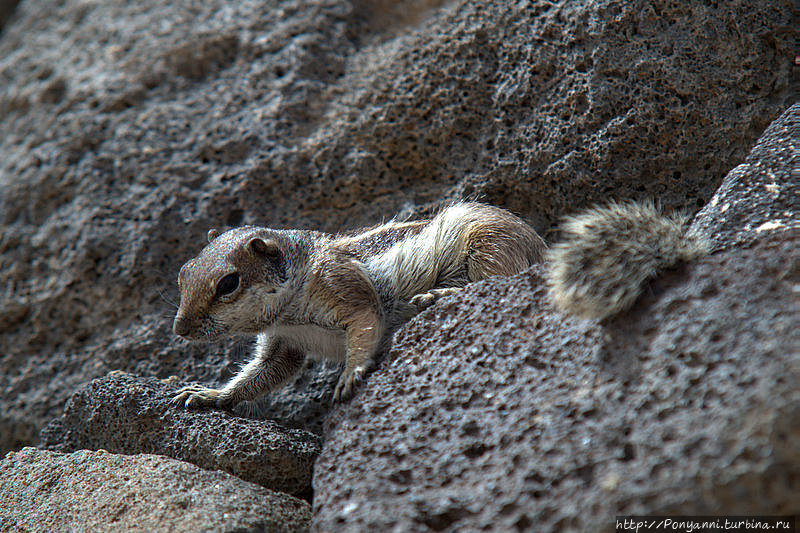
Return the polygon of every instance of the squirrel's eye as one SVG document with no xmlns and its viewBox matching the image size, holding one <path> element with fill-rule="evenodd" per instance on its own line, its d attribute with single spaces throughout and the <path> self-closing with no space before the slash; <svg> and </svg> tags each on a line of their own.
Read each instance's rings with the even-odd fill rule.
<svg viewBox="0 0 800 533">
<path fill-rule="evenodd" d="M 216 291 L 216 296 L 218 297 L 226 295 L 231 293 L 237 289 L 239 285 L 239 277 L 238 273 L 233 273 L 227 275 L 220 279 L 217 284 Z"/>
</svg>

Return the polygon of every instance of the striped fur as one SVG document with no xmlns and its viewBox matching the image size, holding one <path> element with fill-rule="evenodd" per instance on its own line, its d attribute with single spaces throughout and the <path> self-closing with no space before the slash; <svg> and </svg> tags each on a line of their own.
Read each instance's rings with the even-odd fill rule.
<svg viewBox="0 0 800 533">
<path fill-rule="evenodd" d="M 367 262 L 368 268 L 379 276 L 387 276 L 399 299 L 407 301 L 416 295 L 425 293 L 435 288 L 462 286 L 469 282 L 482 280 L 495 275 L 509 276 L 515 274 L 541 260 L 545 245 L 543 240 L 524 222 L 507 211 L 477 203 L 458 203 L 444 209 L 418 233 L 396 243 L 390 248 Z"/>
<path fill-rule="evenodd" d="M 209 232 L 209 243 L 199 256 L 186 263 L 179 274 L 181 302 L 173 327 L 175 333 L 192 340 L 210 340 L 224 334 L 255 334 L 259 336 L 254 359 L 221 390 L 195 385 L 180 390 L 173 400 L 186 406 L 229 406 L 258 396 L 283 384 L 300 368 L 303 356 L 312 355 L 346 363 L 334 393 L 335 400 L 347 399 L 374 362 L 375 355 L 387 345 L 393 331 L 420 310 L 469 283 L 497 275 L 512 275 L 541 260 L 546 244 L 525 222 L 503 209 L 476 203 L 457 203 L 447 207 L 431 220 L 408 222 L 393 221 L 355 234 L 336 236 L 301 230 L 277 230 L 248 226 L 223 233 Z"/>
</svg>

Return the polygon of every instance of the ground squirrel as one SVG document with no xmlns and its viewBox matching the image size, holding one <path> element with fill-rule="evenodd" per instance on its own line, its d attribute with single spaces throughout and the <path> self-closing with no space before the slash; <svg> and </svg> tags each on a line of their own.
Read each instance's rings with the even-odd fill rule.
<svg viewBox="0 0 800 533">
<path fill-rule="evenodd" d="M 587 318 L 604 319 L 631 307 L 640 294 L 644 283 L 660 271 L 683 261 L 690 261 L 708 253 L 709 245 L 704 239 L 684 234 L 688 218 L 681 215 L 666 216 L 651 202 L 635 202 L 621 203 L 611 202 L 605 206 L 597 207 L 565 220 L 561 227 L 562 239 L 548 250 L 546 259 L 549 290 L 554 302 L 559 310 Z"/>
<path fill-rule="evenodd" d="M 252 400 L 285 383 L 299 371 L 307 355 L 346 363 L 333 394 L 336 401 L 348 398 L 397 327 L 444 295 L 460 290 L 465 284 L 497 275 L 510 276 L 542 260 L 545 243 L 529 225 L 505 210 L 483 204 L 463 202 L 448 206 L 431 220 L 405 222 L 393 221 L 361 232 L 338 236 L 303 230 L 276 230 L 252 226 L 236 228 L 219 235 L 213 230 L 208 235 L 209 245 L 181 268 L 178 279 L 181 301 L 172 327 L 175 333 L 189 340 L 211 340 L 226 334 L 256 334 L 255 357 L 223 388 L 217 389 L 194 385 L 179 390 L 173 401 L 184 405 L 230 407 L 243 400 Z"/>
</svg>

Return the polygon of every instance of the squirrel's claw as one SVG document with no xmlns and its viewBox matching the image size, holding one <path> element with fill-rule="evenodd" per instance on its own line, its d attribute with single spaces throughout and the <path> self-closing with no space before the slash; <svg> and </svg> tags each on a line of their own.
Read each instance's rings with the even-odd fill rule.
<svg viewBox="0 0 800 533">
<path fill-rule="evenodd" d="M 333 399 L 334 403 L 340 403 L 346 401 L 352 397 L 356 386 L 363 380 L 366 373 L 366 368 L 362 366 L 361 367 L 351 368 L 345 368 L 345 369 L 340 377 L 335 389 Z"/>
<path fill-rule="evenodd" d="M 189 385 L 178 390 L 176 395 L 172 399 L 170 403 L 173 405 L 178 405 L 182 404 L 184 408 L 198 408 L 215 406 L 219 406 L 220 394 L 220 390 L 198 385 Z"/>
</svg>

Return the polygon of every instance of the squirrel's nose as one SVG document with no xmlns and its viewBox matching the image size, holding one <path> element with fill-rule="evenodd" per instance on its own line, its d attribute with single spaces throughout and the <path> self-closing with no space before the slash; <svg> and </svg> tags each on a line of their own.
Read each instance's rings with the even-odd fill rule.
<svg viewBox="0 0 800 533">
<path fill-rule="evenodd" d="M 191 327 L 190 321 L 180 316 L 176 316 L 173 323 L 173 332 L 177 335 L 184 336 L 190 333 Z"/>
</svg>

